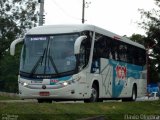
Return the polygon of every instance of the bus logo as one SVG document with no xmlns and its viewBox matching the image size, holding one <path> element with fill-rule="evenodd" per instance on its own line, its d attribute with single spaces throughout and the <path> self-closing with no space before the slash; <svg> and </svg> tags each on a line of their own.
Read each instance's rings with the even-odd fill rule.
<svg viewBox="0 0 160 120">
<path fill-rule="evenodd" d="M 117 65 L 116 68 L 116 74 L 118 79 L 125 80 L 127 75 L 127 68 L 125 66 Z"/>
</svg>

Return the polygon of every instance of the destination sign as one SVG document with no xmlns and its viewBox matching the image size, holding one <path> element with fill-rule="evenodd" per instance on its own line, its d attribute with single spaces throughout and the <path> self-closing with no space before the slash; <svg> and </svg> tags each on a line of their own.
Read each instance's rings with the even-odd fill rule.
<svg viewBox="0 0 160 120">
<path fill-rule="evenodd" d="M 29 40 L 33 41 L 37 41 L 46 40 L 48 39 L 45 37 L 34 37 Z"/>
</svg>

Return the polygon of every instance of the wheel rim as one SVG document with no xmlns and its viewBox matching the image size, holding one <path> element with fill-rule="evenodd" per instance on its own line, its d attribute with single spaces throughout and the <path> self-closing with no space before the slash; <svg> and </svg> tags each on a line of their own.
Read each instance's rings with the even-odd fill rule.
<svg viewBox="0 0 160 120">
<path fill-rule="evenodd" d="M 97 98 L 97 92 L 95 88 L 92 88 L 92 92 L 91 97 L 93 102 L 95 102 Z"/>
<path fill-rule="evenodd" d="M 133 90 L 132 99 L 135 100 L 136 98 L 135 90 Z"/>
</svg>

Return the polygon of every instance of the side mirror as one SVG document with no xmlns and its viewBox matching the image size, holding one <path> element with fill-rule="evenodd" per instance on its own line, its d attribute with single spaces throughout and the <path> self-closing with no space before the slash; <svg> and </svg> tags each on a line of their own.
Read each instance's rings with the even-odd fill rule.
<svg viewBox="0 0 160 120">
<path fill-rule="evenodd" d="M 86 39 L 88 37 L 86 36 L 81 36 L 77 38 L 74 45 L 74 54 L 79 54 L 80 52 L 80 48 L 82 41 Z"/>
<path fill-rule="evenodd" d="M 23 41 L 23 38 L 20 38 L 15 40 L 11 43 L 10 48 L 10 55 L 14 56 L 15 54 L 15 47 L 17 43 L 18 45 L 18 43 Z"/>
</svg>

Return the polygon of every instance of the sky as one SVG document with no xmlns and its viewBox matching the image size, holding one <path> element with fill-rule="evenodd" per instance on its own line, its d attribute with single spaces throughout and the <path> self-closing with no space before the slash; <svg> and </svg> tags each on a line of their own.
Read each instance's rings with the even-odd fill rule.
<svg viewBox="0 0 160 120">
<path fill-rule="evenodd" d="M 137 26 L 139 25 L 136 23 L 141 21 L 141 17 L 140 13 L 137 9 L 151 10 L 154 6 L 155 8 L 154 1 L 155 0 L 86 0 L 86 2 L 91 4 L 86 4 L 85 13 L 85 24 L 91 24 L 105 29 L 122 36 L 125 35 L 130 36 L 134 33 L 139 34 L 145 34 L 145 31 L 141 28 Z M 45 10 L 44 15 L 45 13 L 45 25 L 62 24 L 82 24 L 81 20 L 82 18 L 82 1 L 84 0 L 44 0 L 45 4 L 44 8 Z"/>
</svg>

